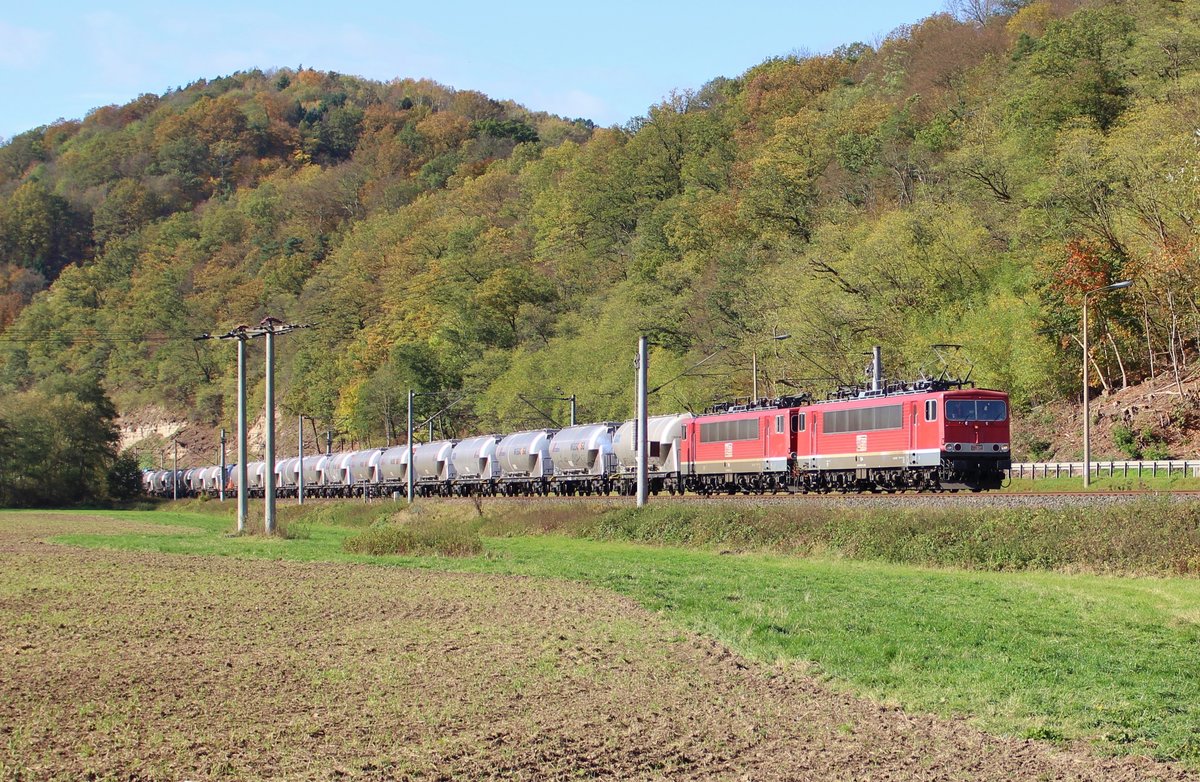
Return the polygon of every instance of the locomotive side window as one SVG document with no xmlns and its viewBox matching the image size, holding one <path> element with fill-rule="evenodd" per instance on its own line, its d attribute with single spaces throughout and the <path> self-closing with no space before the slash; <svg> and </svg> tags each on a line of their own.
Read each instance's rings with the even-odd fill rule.
<svg viewBox="0 0 1200 782">
<path fill-rule="evenodd" d="M 825 430 L 826 434 L 897 429 L 901 428 L 903 424 L 902 404 L 872 407 L 829 412 L 825 414 Z"/>
<path fill-rule="evenodd" d="M 775 433 L 780 434 L 784 433 L 784 415 L 777 415 L 775 418 Z"/>
<path fill-rule="evenodd" d="M 700 443 L 726 442 L 748 440 L 755 440 L 759 438 L 758 425 L 758 419 L 753 418 L 749 419 L 715 422 L 700 424 Z"/>
<path fill-rule="evenodd" d="M 800 413 L 798 414 L 793 414 L 793 431 L 798 433 L 806 430 L 806 413 Z"/>
<path fill-rule="evenodd" d="M 937 418 L 937 400 L 926 400 L 925 407 L 925 421 L 935 421 Z"/>
</svg>

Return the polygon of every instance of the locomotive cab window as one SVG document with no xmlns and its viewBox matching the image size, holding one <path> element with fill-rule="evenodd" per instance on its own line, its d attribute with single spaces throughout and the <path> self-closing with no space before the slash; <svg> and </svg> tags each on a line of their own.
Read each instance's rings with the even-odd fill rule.
<svg viewBox="0 0 1200 782">
<path fill-rule="evenodd" d="M 784 415 L 777 415 L 775 418 L 775 433 L 780 434 L 784 433 Z"/>
<path fill-rule="evenodd" d="M 947 400 L 945 408 L 947 420 L 962 422 L 998 422 L 1007 419 L 1007 404 L 1001 400 Z"/>
<path fill-rule="evenodd" d="M 937 418 L 937 400 L 926 400 L 925 407 L 925 421 L 935 421 Z"/>
</svg>

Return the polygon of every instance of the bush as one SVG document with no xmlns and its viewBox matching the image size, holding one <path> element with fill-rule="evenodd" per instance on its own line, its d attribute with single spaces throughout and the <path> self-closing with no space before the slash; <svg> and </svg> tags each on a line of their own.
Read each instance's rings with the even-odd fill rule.
<svg viewBox="0 0 1200 782">
<path fill-rule="evenodd" d="M 493 537 L 509 537 L 532 534 L 557 533 L 567 535 L 579 535 L 593 526 L 597 518 L 613 510 L 613 506 L 568 501 L 558 502 L 549 501 L 535 504 L 518 503 L 490 500 L 482 506 L 487 509 L 479 529 L 481 534 Z"/>
<path fill-rule="evenodd" d="M 301 518 L 308 523 L 354 528 L 365 528 L 388 521 L 402 505 L 387 501 L 380 503 L 368 503 L 360 501 L 330 502 L 325 501 L 309 502 L 302 506 L 297 505 L 293 502 L 286 507 L 289 517 Z"/>
<path fill-rule="evenodd" d="M 1118 425 L 1113 428 L 1112 432 L 1114 441 L 1119 450 L 1131 459 L 1141 459 L 1141 453 L 1135 434 L 1129 427 L 1122 425 Z"/>
<path fill-rule="evenodd" d="M 1136 433 L 1128 427 L 1119 425 L 1113 428 L 1114 442 L 1122 452 L 1132 459 L 1159 460 L 1165 460 L 1170 458 L 1168 444 L 1162 435 L 1149 427 L 1143 428 L 1140 432 Z"/>
<path fill-rule="evenodd" d="M 403 555 L 468 557 L 480 554 L 483 550 L 482 541 L 476 526 L 454 521 L 415 519 L 398 523 L 392 522 L 371 527 L 358 534 L 343 541 L 343 548 L 346 552 L 371 555 Z"/>
</svg>

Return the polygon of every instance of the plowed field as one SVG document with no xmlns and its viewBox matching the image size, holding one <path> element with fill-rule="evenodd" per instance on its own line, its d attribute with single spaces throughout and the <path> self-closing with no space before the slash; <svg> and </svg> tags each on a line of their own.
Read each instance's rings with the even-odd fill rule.
<svg viewBox="0 0 1200 782">
<path fill-rule="evenodd" d="M 627 599 L 576 584 L 514 577 L 436 573 L 365 565 L 289 563 L 87 550 L 46 543 L 44 537 L 64 530 L 68 521 L 33 515 L 0 525 L 0 776 L 6 779 L 566 779 L 1054 779 L 1191 779 L 1180 769 L 1140 759 L 1106 759 L 1082 750 L 986 735 L 962 722 L 907 713 L 830 690 L 797 668 L 769 667 L 740 658 L 712 642 L 682 632 Z M 115 529 L 123 523 L 72 517 L 69 528 Z"/>
</svg>

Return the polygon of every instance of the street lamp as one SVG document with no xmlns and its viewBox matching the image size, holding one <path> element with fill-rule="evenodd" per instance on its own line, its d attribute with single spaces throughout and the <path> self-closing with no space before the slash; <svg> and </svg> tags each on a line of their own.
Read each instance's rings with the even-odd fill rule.
<svg viewBox="0 0 1200 782">
<path fill-rule="evenodd" d="M 758 399 L 757 354 L 757 346 L 752 350 L 752 374 L 753 378 L 752 387 L 752 403 Z M 787 333 L 779 333 L 773 328 L 771 340 L 776 342 L 788 339 L 792 336 Z"/>
<path fill-rule="evenodd" d="M 1089 363 L 1088 332 L 1088 296 L 1094 293 L 1099 293 L 1128 288 L 1133 284 L 1133 280 L 1123 280 L 1109 285 L 1103 286 L 1086 291 L 1083 296 L 1083 335 L 1082 340 L 1083 356 L 1083 485 L 1085 489 L 1090 487 L 1090 468 L 1091 464 L 1090 437 Z"/>
</svg>

